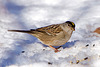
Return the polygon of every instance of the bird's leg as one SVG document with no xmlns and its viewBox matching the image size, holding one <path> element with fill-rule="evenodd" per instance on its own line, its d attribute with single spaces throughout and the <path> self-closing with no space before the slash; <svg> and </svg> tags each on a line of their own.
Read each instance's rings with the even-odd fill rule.
<svg viewBox="0 0 100 67">
<path fill-rule="evenodd" d="M 55 48 L 58 49 L 62 47 L 62 46 L 57 47 L 59 48 Z"/>
<path fill-rule="evenodd" d="M 59 52 L 61 51 L 57 49 L 50 45 L 48 46 L 51 47 L 55 52 Z"/>
</svg>

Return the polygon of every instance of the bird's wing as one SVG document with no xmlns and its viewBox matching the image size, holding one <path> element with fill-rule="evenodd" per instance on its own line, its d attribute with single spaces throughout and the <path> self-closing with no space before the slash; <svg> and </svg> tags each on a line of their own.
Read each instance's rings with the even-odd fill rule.
<svg viewBox="0 0 100 67">
<path fill-rule="evenodd" d="M 53 25 L 52 25 L 40 28 L 36 29 L 36 31 L 43 32 L 49 35 L 55 36 L 62 31 L 63 31 L 63 30 L 60 25 L 61 24 L 55 24 Z"/>
</svg>

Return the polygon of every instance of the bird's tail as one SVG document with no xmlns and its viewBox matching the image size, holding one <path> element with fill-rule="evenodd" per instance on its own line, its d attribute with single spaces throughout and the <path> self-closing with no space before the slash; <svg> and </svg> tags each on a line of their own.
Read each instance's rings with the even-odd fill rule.
<svg viewBox="0 0 100 67">
<path fill-rule="evenodd" d="M 30 30 L 7 30 L 13 32 L 18 32 L 27 33 L 31 34 L 33 32 Z"/>
</svg>

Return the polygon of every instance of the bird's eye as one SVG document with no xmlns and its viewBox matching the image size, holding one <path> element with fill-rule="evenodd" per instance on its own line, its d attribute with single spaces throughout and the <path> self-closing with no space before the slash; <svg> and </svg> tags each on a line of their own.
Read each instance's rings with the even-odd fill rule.
<svg viewBox="0 0 100 67">
<path fill-rule="evenodd" d="M 69 23 L 68 26 L 71 26 Z"/>
</svg>

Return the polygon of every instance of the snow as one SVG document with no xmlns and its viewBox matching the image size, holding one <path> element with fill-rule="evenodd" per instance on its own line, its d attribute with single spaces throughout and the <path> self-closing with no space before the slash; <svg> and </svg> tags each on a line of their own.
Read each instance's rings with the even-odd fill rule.
<svg viewBox="0 0 100 67">
<path fill-rule="evenodd" d="M 100 36 L 100 34 L 94 33 L 93 32 L 96 28 L 100 27 L 100 1 L 98 0 L 0 0 L 0 67 L 100 67 L 100 37 L 96 37 L 96 36 Z M 22 33 L 9 32 L 6 30 L 13 29 L 35 29 L 41 27 L 47 26 L 48 25 L 62 23 L 69 20 L 72 21 L 76 24 L 76 29 L 73 33 L 72 36 L 68 42 L 60 48 L 59 47 L 60 52 L 56 53 L 50 48 L 41 43 L 39 40 L 31 35 Z"/>
</svg>

